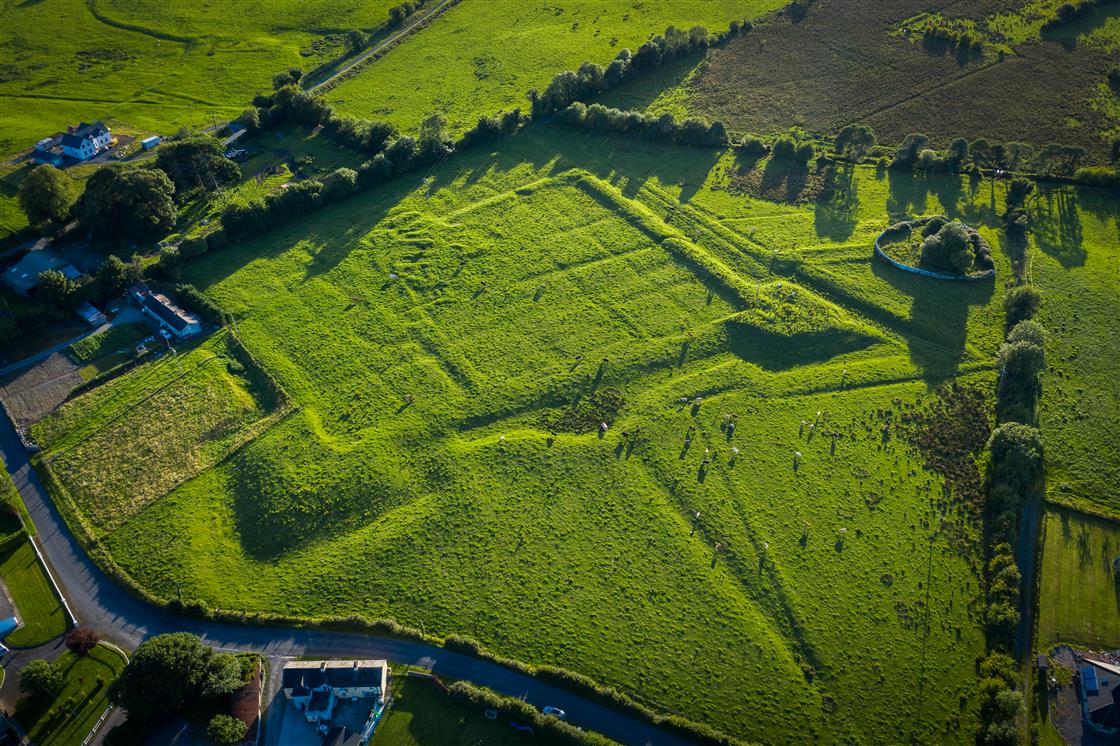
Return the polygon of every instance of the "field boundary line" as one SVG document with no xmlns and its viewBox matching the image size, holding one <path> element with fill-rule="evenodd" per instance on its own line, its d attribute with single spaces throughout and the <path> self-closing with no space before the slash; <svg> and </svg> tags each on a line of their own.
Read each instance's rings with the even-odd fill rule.
<svg viewBox="0 0 1120 746">
<path fill-rule="evenodd" d="M 180 36 L 150 29 L 134 24 L 114 20 L 103 14 L 96 7 L 97 0 L 86 0 L 86 4 L 92 16 L 101 23 L 116 29 L 136 33 L 160 40 L 170 41 L 190 45 L 196 44 L 198 38 Z"/>
</svg>

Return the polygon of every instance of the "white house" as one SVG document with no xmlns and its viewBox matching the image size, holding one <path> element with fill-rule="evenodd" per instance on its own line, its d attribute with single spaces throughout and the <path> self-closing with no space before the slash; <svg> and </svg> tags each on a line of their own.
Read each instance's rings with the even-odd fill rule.
<svg viewBox="0 0 1120 746">
<path fill-rule="evenodd" d="M 373 699 L 378 703 L 383 702 L 387 691 L 388 663 L 384 660 L 355 660 L 351 661 L 293 661 L 284 666 L 281 685 L 285 695 L 298 709 L 302 709 L 308 722 L 331 721 L 335 702 L 339 699 Z"/>
<path fill-rule="evenodd" d="M 82 122 L 78 126 L 69 128 L 68 132 L 62 136 L 62 149 L 64 154 L 81 161 L 88 160 L 109 148 L 112 138 L 109 128 L 100 122 L 92 124 Z"/>
<path fill-rule="evenodd" d="M 164 294 L 152 291 L 144 282 L 137 282 L 129 290 L 130 295 L 139 307 L 141 313 L 155 321 L 160 328 L 168 330 L 172 334 L 181 339 L 198 334 L 201 330 L 201 322 L 198 317 L 180 307 Z"/>
</svg>

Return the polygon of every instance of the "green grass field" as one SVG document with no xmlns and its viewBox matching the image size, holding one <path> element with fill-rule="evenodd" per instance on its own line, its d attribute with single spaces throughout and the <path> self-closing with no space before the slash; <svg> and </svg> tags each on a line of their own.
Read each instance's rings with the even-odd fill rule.
<svg viewBox="0 0 1120 746">
<path fill-rule="evenodd" d="M 183 126 L 209 126 L 213 120 L 233 117 L 245 109 L 254 95 L 271 88 L 272 75 L 291 66 L 311 69 L 344 53 L 345 32 L 355 27 L 374 31 L 384 23 L 393 0 L 364 0 L 342 6 L 322 0 L 269 2 L 246 14 L 239 8 L 144 0 L 59 0 L 48 3 L 7 3 L 0 11 L 0 44 L 6 52 L 0 71 L 0 95 L 6 114 L 0 132 L 0 153 L 7 155 L 32 146 L 38 140 L 80 120 L 106 119 L 119 131 L 173 133 Z"/>
<path fill-rule="evenodd" d="M 1098 649 L 1115 649 L 1120 643 L 1120 577 L 1113 572 L 1112 562 L 1120 553 L 1120 524 L 1058 507 L 1048 510 L 1044 526 L 1045 534 L 1041 566 L 1040 606 L 1038 621 L 1039 650 L 1063 642 Z"/>
<path fill-rule="evenodd" d="M 549 744 L 554 742 L 541 735 L 531 734 L 514 730 L 506 719 L 487 720 L 481 710 L 473 710 L 453 699 L 430 680 L 404 677 L 403 673 L 395 679 L 392 706 L 383 717 L 370 744 L 375 746 L 513 746 L 517 744 L 538 743 Z"/>
<path fill-rule="evenodd" d="M 17 609 L 22 625 L 6 638 L 6 642 L 19 647 L 33 647 L 44 643 L 66 632 L 68 626 L 67 615 L 31 545 L 30 538 L 10 546 L 0 553 L 0 574 Z"/>
<path fill-rule="evenodd" d="M 156 594 L 183 593 L 215 606 L 289 613 L 388 615 L 437 633 L 464 632 L 507 655 L 574 668 L 659 706 L 765 742 L 872 740 L 879 731 L 961 744 L 972 739 L 974 660 L 983 653 L 971 523 L 904 442 L 882 438 L 884 418 L 901 418 L 929 399 L 931 388 L 958 375 L 990 392 L 990 356 L 1001 336 L 1002 287 L 940 286 L 898 276 L 870 262 L 871 240 L 899 211 L 954 214 L 981 228 L 994 244 L 1000 192 L 943 178 L 915 181 L 860 168 L 840 177 L 828 204 L 782 205 L 727 191 L 733 157 L 534 127 L 490 154 L 461 155 L 425 177 L 408 177 L 251 242 L 200 259 L 183 274 L 238 319 L 239 336 L 300 408 L 239 450 L 178 484 L 151 485 L 140 510 L 108 513 L 99 492 L 74 488 L 96 477 L 109 484 L 164 457 L 138 451 L 125 436 L 95 439 L 120 409 L 187 433 L 198 413 L 164 408 L 147 395 L 167 381 L 168 363 L 144 367 L 61 408 L 35 430 L 56 471 L 119 565 Z M 109 455 L 104 465 L 64 454 L 87 440 Z M 916 688 L 922 696 L 888 701 L 874 692 Z"/>
<path fill-rule="evenodd" d="M 591 61 L 605 66 L 624 48 L 637 49 L 644 41 L 671 25 L 685 29 L 701 24 L 713 32 L 725 30 L 731 21 L 756 17 L 783 7 L 783 0 L 661 0 L 657 2 L 604 2 L 600 0 L 574 0 L 564 3 L 523 3 L 512 0 L 463 3 L 447 12 L 416 38 L 325 95 L 342 112 L 362 118 L 387 120 L 405 129 L 413 129 L 431 113 L 442 113 L 456 132 L 473 126 L 479 117 L 518 107 L 528 110 L 527 92 L 532 88 L 544 89 L 555 74 Z"/>
<path fill-rule="evenodd" d="M 150 334 L 151 328 L 142 323 L 133 323 L 114 327 L 104 332 L 92 335 L 69 346 L 67 351 L 73 360 L 78 363 L 87 363 L 101 357 L 119 352 L 123 350 L 130 350 L 133 345 L 141 339 Z"/>
<path fill-rule="evenodd" d="M 109 685 L 124 668 L 126 661 L 120 653 L 101 643 L 86 656 L 79 657 L 67 650 L 56 662 L 64 671 L 63 688 L 55 699 L 22 699 L 16 709 L 15 716 L 33 742 L 42 746 L 80 746 L 98 719 L 109 705 L 107 695 Z"/>
<path fill-rule="evenodd" d="M 167 356 L 82 396 L 37 424 L 36 433 L 51 445 L 45 455 L 48 466 L 78 503 L 96 531 L 111 530 L 186 479 L 219 461 L 265 426 L 278 403 L 271 401 L 262 379 L 239 360 L 235 340 L 223 333 L 178 357 Z"/>
</svg>

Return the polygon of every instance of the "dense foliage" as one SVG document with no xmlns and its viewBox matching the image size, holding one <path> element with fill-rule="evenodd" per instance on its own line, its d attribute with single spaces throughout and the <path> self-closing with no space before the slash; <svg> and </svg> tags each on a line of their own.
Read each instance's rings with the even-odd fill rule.
<svg viewBox="0 0 1120 746">
<path fill-rule="evenodd" d="M 77 195 L 77 185 L 63 172 L 52 166 L 46 164 L 36 167 L 21 183 L 18 190 L 19 205 L 33 226 L 47 221 L 64 222 L 67 218 Z"/>
<path fill-rule="evenodd" d="M 111 165 L 99 169 L 87 180 L 85 190 L 74 206 L 73 211 L 84 229 L 101 238 L 117 240 L 124 238 L 135 240 L 156 239 L 165 235 L 174 225 L 177 215 L 174 199 L 175 185 L 162 170 Z"/>
</svg>

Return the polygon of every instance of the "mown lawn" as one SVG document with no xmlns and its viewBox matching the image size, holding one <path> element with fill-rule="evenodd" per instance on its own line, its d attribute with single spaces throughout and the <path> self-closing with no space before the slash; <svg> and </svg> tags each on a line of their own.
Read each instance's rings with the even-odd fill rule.
<svg viewBox="0 0 1120 746">
<path fill-rule="evenodd" d="M 511 727 L 508 719 L 487 720 L 481 710 L 474 710 L 453 699 L 432 681 L 406 677 L 402 674 L 396 680 L 393 695 L 393 705 L 383 717 L 370 744 L 374 746 L 508 746 L 530 743 L 554 743 L 543 736 L 519 731 Z"/>
<path fill-rule="evenodd" d="M 24 539 L 0 553 L 0 574 L 17 609 L 22 625 L 7 637 L 6 641 L 14 646 L 33 647 L 44 643 L 66 632 L 68 625 L 67 615 L 43 567 L 39 561 L 29 539 Z"/>
<path fill-rule="evenodd" d="M 943 498 L 943 477 L 929 472 L 901 439 L 883 439 L 883 424 L 923 408 L 937 386 L 957 377 L 991 395 L 991 352 L 1001 339 L 1002 286 L 965 290 L 910 283 L 870 263 L 871 240 L 899 210 L 961 214 L 991 237 L 1002 192 L 939 180 L 907 181 L 858 168 L 829 204 L 780 205 L 727 191 L 730 156 L 534 127 L 491 153 L 461 155 L 424 177 L 407 177 L 255 241 L 207 256 L 185 268 L 185 276 L 238 318 L 239 336 L 301 408 L 222 462 L 202 471 L 106 530 L 104 544 L 127 572 L 158 594 L 176 591 L 216 606 L 314 615 L 356 613 L 393 617 L 435 633 L 465 632 L 510 656 L 573 668 L 655 704 L 762 742 L 867 741 L 888 730 L 919 740 L 967 743 L 975 726 L 974 660 L 983 653 L 973 524 L 962 498 Z M 160 384 L 159 368 L 141 369 L 58 410 L 37 432 L 48 453 L 88 437 L 112 411 Z M 899 702 L 876 693 L 916 687 L 923 696 Z M 99 503 L 77 500 L 87 514 Z"/>
<path fill-rule="evenodd" d="M 42 746 L 80 746 L 108 705 L 108 686 L 122 671 L 127 662 L 120 653 L 101 643 L 87 655 L 80 657 L 69 651 L 63 653 L 56 662 L 64 671 L 63 688 L 55 698 L 24 698 L 17 705 L 15 717 L 33 742 Z"/>
<path fill-rule="evenodd" d="M 528 110 L 527 92 L 532 88 L 543 90 L 557 72 L 577 69 L 584 61 L 607 65 L 623 47 L 635 51 L 645 40 L 672 25 L 685 30 L 699 24 L 714 32 L 725 30 L 730 22 L 754 18 L 782 7 L 781 0 L 664 0 L 642 3 L 593 0 L 575 0 L 561 4 L 524 3 L 517 0 L 490 0 L 480 3 L 462 2 L 417 36 L 359 74 L 326 93 L 326 99 L 343 112 L 361 118 L 387 120 L 407 130 L 413 129 L 434 112 L 445 116 L 456 133 L 474 125 L 479 117 L 518 107 Z"/>
<path fill-rule="evenodd" d="M 1120 645 L 1120 576 L 1113 571 L 1112 563 L 1120 554 L 1120 523 L 1097 518 L 1060 507 L 1048 509 L 1044 525 L 1045 537 L 1042 554 L 1038 630 L 1040 650 L 1062 642 L 1099 649 L 1113 649 Z"/>
</svg>

